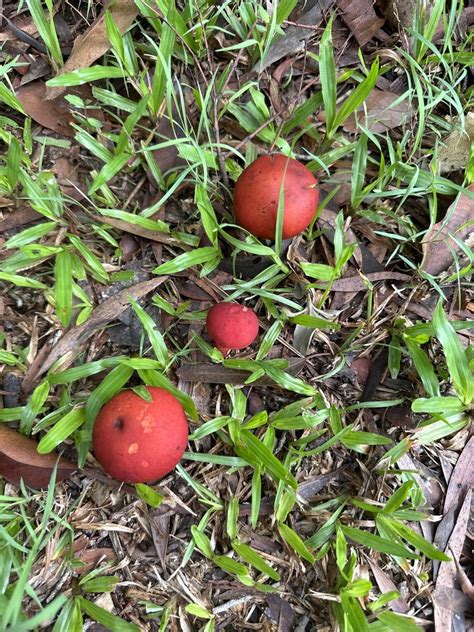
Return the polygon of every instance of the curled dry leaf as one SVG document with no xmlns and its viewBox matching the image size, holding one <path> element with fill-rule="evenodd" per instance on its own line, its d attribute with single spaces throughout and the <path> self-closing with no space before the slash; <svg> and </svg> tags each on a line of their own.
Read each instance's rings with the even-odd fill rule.
<svg viewBox="0 0 474 632">
<path fill-rule="evenodd" d="M 384 19 L 377 16 L 374 9 L 374 3 L 370 0 L 337 0 L 336 4 L 341 11 L 342 17 L 344 21 L 350 29 L 360 46 L 363 46 L 368 43 L 381 27 L 384 23 Z"/>
<path fill-rule="evenodd" d="M 455 240 L 467 243 L 474 232 L 474 183 L 468 187 L 468 193 L 459 193 L 455 200 L 448 209 L 446 216 L 443 220 L 433 225 L 424 238 L 422 244 L 424 255 L 421 269 L 431 275 L 437 275 L 448 269 L 455 259 L 455 255 L 460 249 Z"/>
<path fill-rule="evenodd" d="M 48 486 L 54 467 L 58 462 L 56 480 L 60 481 L 70 476 L 73 471 L 77 469 L 76 465 L 55 453 L 41 454 L 37 453 L 37 443 L 33 440 L 6 426 L 0 426 L 0 474 L 11 483 L 18 484 L 22 478 L 27 486 L 34 488 L 43 488 Z"/>
<path fill-rule="evenodd" d="M 349 116 L 344 125 L 344 131 L 351 133 L 355 133 L 357 129 L 357 121 L 374 133 L 380 133 L 397 127 L 403 124 L 406 120 L 410 112 L 410 106 L 406 100 L 400 102 L 394 105 L 400 95 L 387 91 L 383 91 L 375 89 L 369 95 L 363 104 L 359 107 L 357 111 Z"/>
<path fill-rule="evenodd" d="M 59 75 L 83 68 L 87 68 L 99 58 L 107 52 L 111 45 L 107 36 L 105 16 L 105 10 L 98 19 L 81 35 L 76 39 L 71 54 L 61 70 L 60 69 Z M 110 16 L 121 33 L 124 33 L 130 26 L 139 12 L 134 0 L 120 0 L 120 2 L 110 3 L 107 9 Z M 45 99 L 50 100 L 55 99 L 64 92 L 65 87 L 50 87 L 46 89 Z"/>
</svg>

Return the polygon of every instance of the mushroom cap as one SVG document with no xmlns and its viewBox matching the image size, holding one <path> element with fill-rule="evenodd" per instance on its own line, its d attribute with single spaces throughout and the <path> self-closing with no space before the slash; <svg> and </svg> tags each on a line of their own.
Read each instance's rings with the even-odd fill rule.
<svg viewBox="0 0 474 632">
<path fill-rule="evenodd" d="M 171 394 L 162 388 L 146 386 L 153 400 L 149 403 L 131 390 L 124 390 L 109 400 L 101 409 L 95 421 L 92 436 L 92 442 L 94 454 L 104 470 L 117 480 L 129 483 L 142 483 L 155 481 L 170 472 L 180 460 L 186 448 L 188 440 L 188 425 L 182 404 Z"/>
<path fill-rule="evenodd" d="M 316 214 L 319 196 L 316 188 L 317 180 L 302 163 L 281 154 L 260 156 L 245 169 L 237 180 L 234 193 L 234 211 L 236 222 L 255 236 L 268 239 L 274 239 L 280 191 L 284 175 L 284 211 L 282 237 L 286 239 L 295 236 L 307 228 Z"/>
<path fill-rule="evenodd" d="M 216 304 L 210 308 L 206 319 L 207 332 L 217 348 L 224 352 L 230 349 L 241 349 L 247 347 L 254 341 L 258 334 L 259 325 L 257 317 L 251 308 L 235 303 L 224 302 Z"/>
</svg>

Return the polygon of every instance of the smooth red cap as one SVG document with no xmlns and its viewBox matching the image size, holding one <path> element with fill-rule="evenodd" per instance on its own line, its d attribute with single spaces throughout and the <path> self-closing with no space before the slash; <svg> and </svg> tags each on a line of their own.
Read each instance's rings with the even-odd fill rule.
<svg viewBox="0 0 474 632">
<path fill-rule="evenodd" d="M 242 349 L 252 344 L 258 334 L 259 325 L 257 317 L 251 308 L 235 303 L 224 303 L 215 304 L 209 311 L 206 322 L 207 328 L 207 332 L 217 348 L 224 352 L 230 349 Z"/>
<path fill-rule="evenodd" d="M 100 411 L 95 421 L 92 437 L 94 455 L 105 471 L 117 480 L 129 483 L 142 483 L 151 482 L 163 477 L 173 469 L 180 460 L 186 448 L 188 440 L 188 425 L 182 404 L 165 389 L 147 386 L 153 401 L 149 403 L 131 390 L 124 390 L 112 398 Z"/>
<path fill-rule="evenodd" d="M 237 181 L 234 193 L 234 211 L 236 222 L 255 236 L 274 240 L 280 190 L 284 175 L 284 212 L 282 236 L 287 239 L 299 234 L 307 228 L 315 216 L 318 206 L 317 180 L 309 170 L 302 163 L 281 154 L 259 157 L 244 170 Z"/>
</svg>

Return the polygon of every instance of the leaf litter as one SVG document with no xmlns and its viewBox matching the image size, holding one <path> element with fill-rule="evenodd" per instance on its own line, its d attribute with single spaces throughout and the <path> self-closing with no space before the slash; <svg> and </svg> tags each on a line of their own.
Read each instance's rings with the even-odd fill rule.
<svg viewBox="0 0 474 632">
<path fill-rule="evenodd" d="M 468 479 L 462 472 L 468 440 L 466 427 L 453 437 L 425 446 L 412 441 L 412 430 L 425 418 L 411 411 L 410 404 L 423 388 L 404 343 L 403 327 L 431 320 L 438 292 L 413 273 L 420 260 L 416 234 L 429 215 L 426 200 L 407 195 L 402 204 L 386 195 L 392 188 L 371 189 L 357 208 L 351 208 L 352 142 L 358 140 L 358 122 L 400 144 L 407 124 L 416 126 L 418 115 L 405 100 L 390 108 L 399 97 L 391 67 L 356 112 L 345 121 L 335 143 L 326 143 L 321 106 L 306 109 L 290 135 L 279 133 L 294 111 L 278 111 L 297 94 L 298 106 L 321 90 L 321 74 L 317 68 L 318 41 L 335 3 L 297 3 L 260 63 L 246 48 L 220 52 L 211 38 L 205 62 L 210 77 L 225 67 L 232 75 L 232 91 L 244 85 L 253 66 L 261 74 L 238 104 L 271 105 L 268 141 L 242 128 L 240 121 L 215 120 L 225 134 L 227 175 L 231 181 L 242 166 L 238 152 L 263 153 L 274 143 L 296 141 L 292 148 L 303 159 L 322 156 L 331 174 L 347 170 L 347 189 L 333 207 L 332 223 L 317 222 L 311 239 L 301 238 L 278 254 L 291 273 L 280 283 L 251 284 L 272 263 L 270 257 L 225 256 L 221 270 L 208 275 L 195 268 L 128 288 L 104 300 L 108 287 L 86 272 L 87 281 L 80 277 L 86 263 L 63 237 L 68 230 L 97 256 L 99 252 L 110 275 L 128 275 L 127 259 L 146 274 L 156 265 L 147 243 L 159 245 L 158 264 L 191 250 L 203 235 L 189 181 L 175 189 L 160 217 L 170 225 L 172 234 L 155 232 L 105 215 L 109 208 L 138 214 L 149 207 L 155 184 L 167 191 L 184 172 L 173 142 L 154 158 L 166 178 L 158 183 L 147 183 L 142 139 L 158 144 L 176 136 L 163 117 L 128 130 L 132 160 L 96 194 L 80 198 L 85 214 L 69 199 L 63 219 L 69 223 L 34 244 L 33 248 L 64 248 L 74 256 L 75 291 L 84 290 L 91 305 L 89 320 L 65 330 L 56 320 L 53 292 L 21 291 L 9 284 L 2 294 L 2 353 L 15 355 L 16 349 L 28 349 L 14 368 L 24 379 L 25 398 L 37 380 L 59 361 L 78 367 L 117 355 L 123 339 L 115 342 L 108 328 L 128 308 L 128 295 L 153 297 L 163 308 L 161 320 L 171 356 L 169 378 L 195 397 L 202 425 L 236 414 L 231 400 L 243 393 L 248 409 L 235 427 L 253 422 L 251 434 L 283 460 L 290 444 L 293 453 L 308 451 L 293 469 L 301 502 L 292 507 L 281 531 L 276 527 L 289 501 L 264 470 L 251 470 L 233 450 L 227 430 L 222 428 L 191 443 L 191 457 L 158 488 L 167 500 L 155 510 L 147 507 L 131 486 L 121 486 L 89 467 L 57 487 L 59 510 L 79 499 L 71 525 L 88 536 L 87 549 L 76 556 L 86 564 L 119 560 L 115 568 L 101 567 L 127 581 L 100 602 L 109 612 L 147 627 L 150 614 L 163 623 L 169 611 L 174 628 L 199 629 L 207 624 L 185 610 L 190 601 L 206 609 L 219 629 L 324 630 L 335 620 L 327 604 L 338 603 L 336 584 L 344 551 L 339 531 L 348 524 L 372 535 L 375 515 L 347 504 L 339 514 L 331 504 L 366 498 L 381 508 L 406 479 L 417 483 L 404 505 L 440 516 L 444 492 L 437 456 L 441 450 L 453 465 L 445 507 L 447 538 L 439 548 L 452 549 L 460 584 L 437 586 L 440 607 L 466 603 L 469 586 L 460 572 L 468 557 L 458 554 L 468 505 L 450 512 L 447 501 Z M 277 314 L 283 324 L 277 343 L 268 350 L 267 362 L 290 361 L 286 371 L 317 387 L 318 406 L 278 421 L 277 412 L 300 401 L 287 378 L 278 386 L 269 379 L 243 386 L 250 374 L 213 362 L 193 344 L 192 332 L 202 333 L 205 304 L 228 297 L 255 305 L 263 322 L 262 338 Z M 426 556 L 412 567 L 378 553 L 351 541 L 347 552 L 354 551 L 357 579 L 368 577 L 375 583 L 370 596 L 356 600 L 365 613 L 375 594 L 399 590 L 402 594 L 388 602 L 387 614 L 417 614 L 419 622 L 429 625 L 431 604 L 420 575 L 435 579 Z M 362 71 L 356 48 L 371 62 L 384 36 L 398 40 L 368 2 L 357 12 L 353 3 L 340 2 L 333 40 L 341 102 L 347 96 L 345 75 Z M 200 523 L 222 565 L 237 563 L 227 510 L 235 498 L 239 543 L 253 547 L 281 576 L 278 598 L 257 592 L 201 555 L 190 538 L 191 527 Z M 324 305 L 318 305 L 326 285 L 306 278 L 299 267 L 301 261 L 331 266 L 336 262 L 335 216 L 341 209 L 351 222 L 345 224 L 345 241 L 358 246 L 342 277 L 335 280 Z M 110 50 L 102 14 L 77 41 L 63 71 L 88 67 Z M 184 47 L 169 67 L 183 82 L 195 87 L 188 115 L 203 134 L 202 75 L 183 61 L 187 56 L 202 65 L 201 51 Z M 58 397 L 85 400 L 103 382 L 104 370 L 55 390 L 47 405 L 56 409 Z M 292 324 L 286 319 L 296 305 L 313 317 L 323 311 L 342 328 L 330 333 Z M 192 176 L 203 180 L 220 217 L 232 217 L 220 198 L 219 174 L 203 162 Z M 347 441 L 324 448 L 325 441 L 338 430 L 337 412 L 368 397 L 378 408 L 342 411 L 342 423 L 355 428 Z M 6 210 L 0 226 L 17 234 L 24 225 L 41 217 L 20 211 Z M 109 127 L 97 137 L 112 147 L 121 131 L 112 105 L 102 109 Z M 158 67 L 138 28 L 136 38 L 140 66 L 150 76 Z M 470 297 L 463 285 L 458 306 L 455 288 L 442 284 L 454 317 L 461 317 Z M 131 27 L 141 3 L 115 2 L 108 9 L 128 12 L 119 26 L 122 32 Z M 437 340 L 421 334 L 415 340 L 430 362 L 441 361 Z M 360 433 L 389 434 L 392 443 L 386 446 L 353 446 Z M 57 582 L 46 573 L 34 577 L 40 598 L 50 601 Z M 49 282 L 51 254 L 49 260 L 28 263 L 29 277 Z M 376 181 L 378 155 L 375 144 L 370 143 L 364 185 Z M 88 178 L 97 164 L 83 145 L 71 140 Z M 106 89 L 136 99 L 134 81 L 107 81 Z M 414 533 L 431 539 L 436 521 L 409 522 Z M 384 450 L 397 448 L 402 455 L 381 472 L 377 465 Z M 305 550 L 300 542 L 323 542 L 325 532 L 338 546 Z M 398 367 L 395 354 L 377 359 L 398 336 L 401 347 Z M 317 425 L 313 415 L 326 406 L 331 410 L 330 424 Z M 128 348 L 132 361 L 138 352 L 151 361 L 145 335 L 141 346 Z M 55 151 L 45 144 L 41 165 L 55 165 Z M 294 335 L 303 331 L 310 335 L 297 346 L 305 358 L 295 356 Z M 68 165 L 56 162 L 56 177 L 68 181 Z M 276 84 L 271 82 L 272 63 L 283 59 Z M 256 353 L 250 349 L 232 359 L 253 362 Z M 177 39 L 192 37 L 176 20 Z M 384 399 L 404 402 L 398 409 L 384 406 Z M 159 582 L 151 568 L 158 558 L 161 565 Z M 252 571 L 252 577 L 271 585 L 264 575 Z M 322 557 L 313 565 L 302 561 L 313 555 Z M 140 239 L 141 249 L 130 243 L 130 234 Z M 12 419 L 15 412 L 5 407 L 0 413 Z M 73 585 L 68 575 L 63 576 L 65 591 Z M 161 23 L 159 11 L 146 17 Z M 217 102 L 224 108 L 231 91 Z M 429 154 L 431 143 L 428 137 L 422 151 Z M 320 164 L 316 168 L 321 179 L 327 176 Z M 440 372 L 443 390 L 447 385 L 446 375 Z M 449 205 L 440 195 L 440 209 Z"/>
</svg>

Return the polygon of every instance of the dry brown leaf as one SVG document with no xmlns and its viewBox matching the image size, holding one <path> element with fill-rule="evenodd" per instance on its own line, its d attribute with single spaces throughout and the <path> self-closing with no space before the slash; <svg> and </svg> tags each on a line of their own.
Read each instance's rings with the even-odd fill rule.
<svg viewBox="0 0 474 632">
<path fill-rule="evenodd" d="M 186 165 L 186 161 L 180 157 L 178 149 L 179 145 L 175 144 L 160 148 L 153 151 L 153 157 L 162 174 L 164 174 L 178 167 Z M 164 142 L 184 137 L 184 132 L 179 128 L 180 116 L 176 106 L 172 105 L 172 114 L 174 125 L 172 125 L 167 115 L 163 115 L 158 122 L 156 129 L 156 138 L 158 144 Z M 150 170 L 148 174 L 149 179 L 153 182 L 155 182 Z"/>
<path fill-rule="evenodd" d="M 174 244 L 178 244 L 177 240 L 166 233 L 161 232 L 144 228 L 138 225 L 135 225 L 125 221 L 110 217 L 105 216 L 97 216 L 93 215 L 92 218 L 96 221 L 110 225 L 124 232 L 128 233 L 158 242 L 159 243 Z"/>
<path fill-rule="evenodd" d="M 30 223 L 43 217 L 42 215 L 35 211 L 30 207 L 24 206 L 8 213 L 2 221 L 0 221 L 0 234 L 14 228 Z"/>
<path fill-rule="evenodd" d="M 370 0 L 337 0 L 337 5 L 341 11 L 342 17 L 344 21 L 350 29 L 357 41 L 360 47 L 368 43 L 384 24 L 384 19 L 377 16 L 374 9 L 374 3 Z"/>
<path fill-rule="evenodd" d="M 454 254 L 459 251 L 459 246 L 451 236 L 462 242 L 467 242 L 474 231 L 474 183 L 468 187 L 469 194 L 460 192 L 448 210 L 446 216 L 443 220 L 433 225 L 424 237 L 422 243 L 424 255 L 421 269 L 431 275 L 437 275 L 448 269 L 454 260 Z"/>
<path fill-rule="evenodd" d="M 348 292 L 361 291 L 367 289 L 367 286 L 365 280 L 366 279 L 372 283 L 379 281 L 410 281 L 412 277 L 406 274 L 393 271 L 369 273 L 363 276 L 358 275 L 339 279 L 333 282 L 331 289 L 332 291 L 341 292 Z"/>
<path fill-rule="evenodd" d="M 299 484 L 297 490 L 297 495 L 306 502 L 310 502 L 318 493 L 341 474 L 348 466 L 342 466 L 334 470 L 325 474 L 320 474 Z"/>
<path fill-rule="evenodd" d="M 266 615 L 273 624 L 277 626 L 278 632 L 293 632 L 295 625 L 296 619 L 294 611 L 290 603 L 278 595 L 272 594 L 266 596 L 267 607 L 265 611 Z"/>
<path fill-rule="evenodd" d="M 74 121 L 71 108 L 65 97 L 59 96 L 50 101 L 45 100 L 46 91 L 47 91 L 45 83 L 41 81 L 35 81 L 19 87 L 16 91 L 16 95 L 22 104 L 26 112 L 31 118 L 44 127 L 52 130 L 64 136 L 73 137 L 76 131 L 69 125 Z M 91 94 L 89 86 L 78 86 L 67 88 L 67 93 L 78 96 L 82 99 L 88 98 Z M 103 120 L 103 113 L 97 109 L 87 109 L 88 115 Z"/>
<path fill-rule="evenodd" d="M 58 359 L 62 359 L 62 369 L 70 365 L 74 359 L 81 351 L 85 342 L 93 333 L 97 329 L 104 326 L 118 318 L 122 312 L 130 306 L 129 297 L 137 300 L 154 290 L 166 280 L 168 276 L 161 276 L 130 286 L 119 292 L 96 307 L 87 321 L 79 326 L 73 327 L 52 347 L 45 346 L 39 353 L 39 362 L 35 361 L 30 367 L 24 378 L 23 385 L 24 392 L 29 392 L 36 379 L 51 368 Z"/>
<path fill-rule="evenodd" d="M 456 513 L 459 507 L 458 506 L 468 489 L 474 485 L 474 437 L 471 437 L 459 457 L 449 479 L 449 483 L 444 502 L 444 515 L 437 528 L 434 542 L 438 548 L 444 550 L 452 532 Z M 434 576 L 436 578 L 440 564 L 435 560 L 433 564 Z"/>
<path fill-rule="evenodd" d="M 295 54 L 305 49 L 306 43 L 315 33 L 325 14 L 333 4 L 333 0 L 311 0 L 305 4 L 306 12 L 298 18 L 298 24 L 304 26 L 289 26 L 286 30 L 284 36 L 271 45 L 263 60 L 259 61 L 252 69 L 253 72 L 262 72 L 267 67 L 286 56 Z M 314 25 L 314 31 L 306 27 Z"/>
<path fill-rule="evenodd" d="M 52 130 L 62 135 L 66 136 L 73 137 L 75 132 L 70 125 L 73 119 L 69 105 L 66 100 L 61 97 L 55 99 L 49 103 L 45 102 L 45 96 L 46 86 L 42 81 L 36 81 L 20 87 L 16 90 L 16 95 L 22 104 L 28 115 L 35 121 L 44 127 Z"/>
<path fill-rule="evenodd" d="M 102 547 L 98 548 L 88 548 L 81 551 L 74 559 L 82 562 L 83 566 L 75 566 L 75 573 L 81 575 L 97 567 L 100 562 L 111 562 L 116 560 L 116 556 L 114 550 L 109 547 Z"/>
<path fill-rule="evenodd" d="M 359 107 L 357 111 L 349 116 L 343 127 L 346 132 L 353 133 L 357 132 L 357 121 L 374 133 L 380 133 L 398 127 L 407 119 L 410 112 L 410 107 L 407 101 L 405 100 L 395 105 L 393 105 L 400 95 L 391 92 L 374 89 L 369 95 L 363 104 Z"/>
<path fill-rule="evenodd" d="M 220 365 L 209 363 L 196 363 L 194 364 L 184 364 L 177 370 L 177 374 L 180 380 L 187 382 L 242 385 L 251 374 L 247 371 L 225 368 Z M 289 365 L 286 371 L 293 375 L 297 375 L 302 369 L 306 361 L 304 358 L 288 358 Z M 271 385 L 276 386 L 274 382 L 268 378 L 264 377 L 253 382 L 253 385 Z"/>
<path fill-rule="evenodd" d="M 6 426 L 0 425 L 0 474 L 11 483 L 18 484 L 22 478 L 27 487 L 42 488 L 48 486 L 54 467 L 58 463 L 56 480 L 60 481 L 68 477 L 78 467 L 71 462 L 55 453 L 41 454 L 37 453 L 37 442 Z"/>
<path fill-rule="evenodd" d="M 457 125 L 445 140 L 443 145 L 440 147 L 438 157 L 440 174 L 455 170 L 464 170 L 469 158 L 471 146 L 474 141 L 474 112 L 468 112 L 465 118 L 465 127 L 460 127 L 458 122 Z"/>
<path fill-rule="evenodd" d="M 474 587 L 469 577 L 461 566 L 457 558 L 453 554 L 453 560 L 456 567 L 458 580 L 464 594 L 469 598 L 471 602 L 471 606 L 474 605 Z"/>
<path fill-rule="evenodd" d="M 376 582 L 381 592 L 384 593 L 393 591 L 397 591 L 397 587 L 390 578 L 375 562 L 368 558 L 368 561 Z M 401 597 L 400 597 L 389 602 L 391 609 L 395 612 L 406 614 L 410 611 L 410 607 L 406 601 Z"/>
<path fill-rule="evenodd" d="M 457 506 L 460 501 L 460 496 L 464 495 L 470 487 L 474 487 L 474 437 L 471 437 L 465 446 L 457 461 L 454 469 L 449 480 L 449 484 L 446 494 L 444 506 L 445 511 L 449 510 L 453 505 Z"/>
<path fill-rule="evenodd" d="M 166 568 L 166 557 L 167 553 L 170 527 L 170 508 L 166 505 L 162 505 L 154 510 L 149 510 L 149 524 L 153 542 L 156 551 L 164 571 Z"/>
<path fill-rule="evenodd" d="M 57 76 L 83 68 L 87 68 L 99 58 L 107 52 L 111 45 L 107 36 L 105 17 L 104 11 L 95 22 L 81 35 L 76 39 L 70 56 L 58 74 Z M 118 0 L 106 8 L 121 33 L 124 33 L 130 26 L 139 12 L 134 0 Z M 64 92 L 65 87 L 47 87 L 45 99 L 50 100 L 55 99 Z"/>
<path fill-rule="evenodd" d="M 446 550 L 454 559 L 458 560 L 461 554 L 463 548 L 471 507 L 472 490 L 469 488 L 466 494 L 455 525 L 448 542 Z M 454 589 L 457 576 L 457 568 L 455 562 L 441 562 L 436 583 L 436 589 Z M 435 626 L 436 630 L 450 630 L 452 618 L 454 613 L 451 609 L 441 605 L 436 601 L 436 592 L 433 596 L 434 604 Z"/>
</svg>

